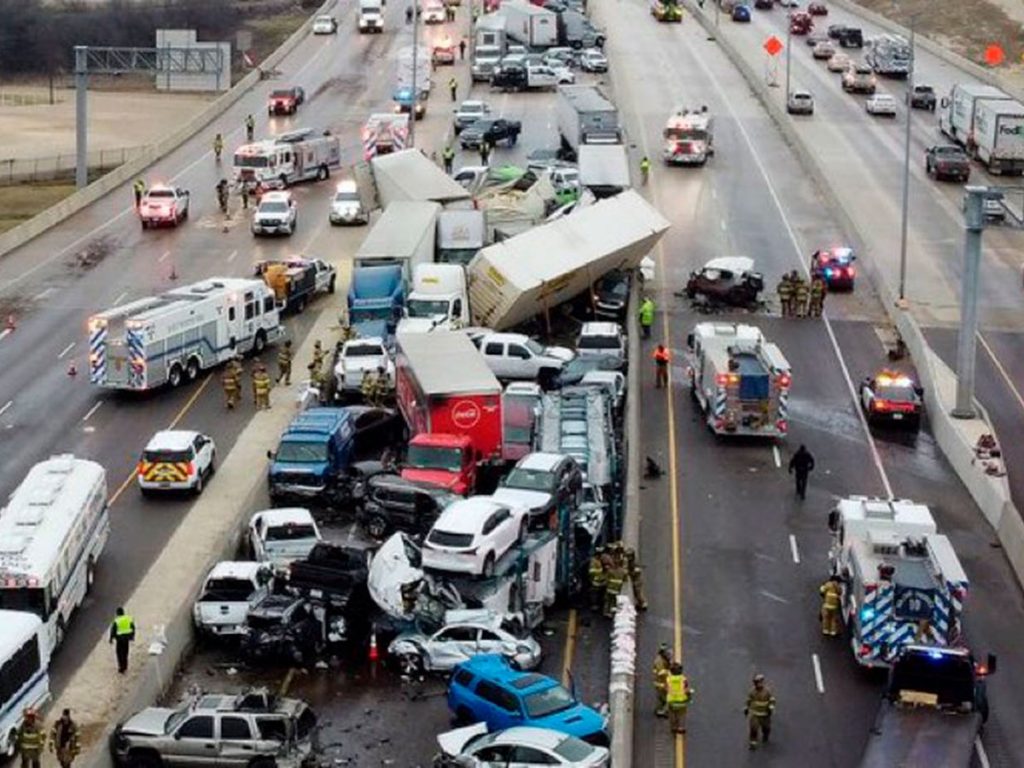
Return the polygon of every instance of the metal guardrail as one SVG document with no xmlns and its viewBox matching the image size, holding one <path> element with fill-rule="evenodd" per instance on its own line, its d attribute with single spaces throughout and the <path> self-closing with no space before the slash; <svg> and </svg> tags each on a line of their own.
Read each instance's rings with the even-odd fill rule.
<svg viewBox="0 0 1024 768">
<path fill-rule="evenodd" d="M 0 159 L 0 187 L 26 182 L 58 180 L 67 177 L 74 178 L 76 165 L 76 155 L 73 151 L 44 157 L 8 158 Z M 142 146 L 95 150 L 89 153 L 87 164 L 89 171 L 107 171 L 142 156 L 147 147 Z"/>
</svg>

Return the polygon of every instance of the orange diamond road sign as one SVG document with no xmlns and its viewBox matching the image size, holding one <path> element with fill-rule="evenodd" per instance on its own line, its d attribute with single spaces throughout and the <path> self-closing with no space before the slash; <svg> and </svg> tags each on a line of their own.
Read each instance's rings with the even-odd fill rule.
<svg viewBox="0 0 1024 768">
<path fill-rule="evenodd" d="M 993 44 L 985 48 L 984 57 L 985 62 L 991 66 L 997 66 L 1005 61 L 1005 53 L 1001 46 Z"/>
<path fill-rule="evenodd" d="M 783 49 L 783 45 L 777 37 L 773 35 L 766 39 L 763 45 L 764 50 L 771 56 L 776 56 Z"/>
</svg>

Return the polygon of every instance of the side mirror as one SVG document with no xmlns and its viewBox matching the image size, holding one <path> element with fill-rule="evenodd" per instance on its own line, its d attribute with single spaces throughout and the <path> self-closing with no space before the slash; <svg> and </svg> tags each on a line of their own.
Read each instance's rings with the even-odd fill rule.
<svg viewBox="0 0 1024 768">
<path fill-rule="evenodd" d="M 266 455 L 268 459 L 269 460 L 273 460 L 275 456 L 275 452 L 271 450 L 267 450 Z"/>
<path fill-rule="evenodd" d="M 694 334 L 690 332 L 687 336 L 687 347 L 692 350 L 694 346 Z"/>
<path fill-rule="evenodd" d="M 839 522 L 840 517 L 837 509 L 834 509 L 829 512 L 828 521 L 828 527 L 830 531 L 835 532 L 838 530 Z"/>
</svg>

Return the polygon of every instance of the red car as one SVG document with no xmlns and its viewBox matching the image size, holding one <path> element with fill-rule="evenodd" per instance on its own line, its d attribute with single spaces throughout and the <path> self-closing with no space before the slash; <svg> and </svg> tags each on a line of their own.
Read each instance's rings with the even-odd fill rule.
<svg viewBox="0 0 1024 768">
<path fill-rule="evenodd" d="M 810 2 L 807 8 L 808 13 L 813 16 L 825 16 L 828 14 L 828 10 L 824 3 L 818 2 Z"/>
<path fill-rule="evenodd" d="M 790 16 L 790 32 L 794 35 L 805 35 L 810 33 L 813 28 L 813 21 L 811 17 L 807 12 L 801 11 L 795 11 Z"/>
</svg>

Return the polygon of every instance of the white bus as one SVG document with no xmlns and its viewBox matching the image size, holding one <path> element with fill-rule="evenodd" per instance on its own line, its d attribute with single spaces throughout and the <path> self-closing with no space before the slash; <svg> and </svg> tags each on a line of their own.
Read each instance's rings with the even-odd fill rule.
<svg viewBox="0 0 1024 768">
<path fill-rule="evenodd" d="M 12 757 L 16 749 L 16 736 L 26 709 L 38 709 L 50 698 L 48 671 L 48 664 L 42 620 L 32 614 L 23 612 L 0 610 L 0 756 Z"/>
<path fill-rule="evenodd" d="M 93 582 L 96 565 L 109 536 L 108 498 L 105 471 L 100 464 L 61 454 L 35 465 L 12 495 L 5 509 L 0 510 L 0 610 L 27 611 L 42 619 L 47 657 L 61 643 L 72 614 L 82 602 Z"/>
</svg>

